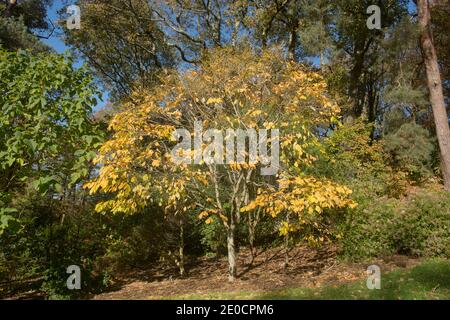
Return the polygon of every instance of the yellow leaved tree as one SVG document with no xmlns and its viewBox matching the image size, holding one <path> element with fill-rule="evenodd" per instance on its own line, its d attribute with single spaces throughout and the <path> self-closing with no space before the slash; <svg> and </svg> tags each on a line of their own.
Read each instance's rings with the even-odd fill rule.
<svg viewBox="0 0 450 320">
<path fill-rule="evenodd" d="M 247 49 L 222 48 L 207 53 L 198 68 L 182 72 L 168 71 L 160 80 L 160 85 L 149 91 L 136 90 L 133 99 L 136 103 L 124 106 L 122 111 L 115 115 L 110 125 L 113 137 L 102 146 L 96 161 L 100 168 L 98 176 L 85 185 L 92 193 L 101 192 L 111 194 L 111 198 L 97 204 L 97 211 L 132 213 L 155 201 L 173 215 L 193 210 L 199 211 L 199 217 L 208 223 L 217 218 L 226 228 L 230 280 L 234 280 L 237 274 L 236 261 L 235 234 L 237 226 L 242 220 L 241 215 L 261 210 L 274 216 L 296 214 L 297 224 L 290 222 L 283 228 L 291 230 L 297 225 L 307 222 L 312 209 L 317 215 L 327 209 L 355 205 L 349 198 L 350 190 L 337 184 L 307 175 L 308 169 L 320 155 L 320 141 L 317 133 L 326 130 L 335 122 L 340 110 L 327 93 L 325 81 L 319 74 L 302 65 L 286 60 L 280 50 L 274 49 L 258 52 Z M 243 137 L 239 148 L 239 132 Z"/>
</svg>

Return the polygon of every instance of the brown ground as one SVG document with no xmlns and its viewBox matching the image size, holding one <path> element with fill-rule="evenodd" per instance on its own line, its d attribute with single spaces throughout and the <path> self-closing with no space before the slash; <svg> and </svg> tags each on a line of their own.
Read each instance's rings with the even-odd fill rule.
<svg viewBox="0 0 450 320">
<path fill-rule="evenodd" d="M 129 273 L 125 276 L 120 277 L 108 292 L 93 296 L 92 299 L 156 299 L 169 296 L 188 294 L 201 294 L 215 292 L 246 291 L 266 291 L 294 287 L 313 287 L 338 284 L 353 280 L 365 278 L 368 264 L 360 263 L 347 263 L 336 260 L 336 249 L 328 246 L 318 250 L 299 246 L 290 251 L 290 265 L 286 271 L 284 267 L 284 251 L 280 249 L 273 249 L 259 253 L 252 265 L 249 265 L 250 257 L 248 251 L 240 252 L 238 263 L 238 279 L 232 283 L 228 283 L 226 258 L 217 259 L 209 258 L 197 259 L 188 269 L 189 275 L 185 278 L 175 277 L 176 271 L 159 268 L 150 268 L 144 271 Z M 389 258 L 370 261 L 370 264 L 378 264 L 383 272 L 400 267 L 409 267 L 417 264 L 416 260 L 401 256 L 394 256 Z"/>
</svg>

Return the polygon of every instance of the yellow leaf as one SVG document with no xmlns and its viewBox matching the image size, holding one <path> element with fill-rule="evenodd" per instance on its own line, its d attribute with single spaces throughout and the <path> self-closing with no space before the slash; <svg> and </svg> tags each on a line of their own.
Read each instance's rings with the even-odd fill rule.
<svg viewBox="0 0 450 320">
<path fill-rule="evenodd" d="M 153 160 L 151 165 L 154 167 L 155 167 L 159 166 L 160 162 L 161 161 L 156 159 L 154 160 Z"/>
<path fill-rule="evenodd" d="M 206 102 L 206 104 L 216 104 L 221 103 L 223 102 L 222 98 L 209 98 Z"/>
</svg>

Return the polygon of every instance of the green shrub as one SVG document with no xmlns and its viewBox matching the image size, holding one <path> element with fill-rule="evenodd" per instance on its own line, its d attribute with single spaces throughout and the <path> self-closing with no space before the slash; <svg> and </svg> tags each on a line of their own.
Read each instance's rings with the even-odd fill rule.
<svg viewBox="0 0 450 320">
<path fill-rule="evenodd" d="M 408 173 L 411 179 L 418 181 L 430 176 L 432 174 L 433 154 L 435 147 L 433 140 L 428 131 L 419 125 L 412 123 L 405 123 L 393 134 L 386 135 L 383 141 L 385 150 L 390 157 L 391 166 L 396 169 Z"/>
<path fill-rule="evenodd" d="M 357 208 L 348 214 L 341 226 L 342 237 L 340 241 L 344 257 L 355 260 L 398 253 L 414 256 L 425 256 L 429 257 L 442 256 L 449 256 L 450 248 L 450 197 L 449 193 L 422 190 L 421 192 L 402 199 L 379 198 L 374 201 L 363 203 Z"/>
<path fill-rule="evenodd" d="M 344 222 L 341 226 L 342 230 L 342 234 L 341 243 L 344 256 L 351 259 L 356 260 L 385 254 L 392 253 L 390 238 L 391 233 L 390 229 L 393 225 L 394 213 L 397 202 L 395 199 L 381 199 L 371 204 L 362 204 L 348 214 Z"/>
<path fill-rule="evenodd" d="M 201 234 L 202 236 L 201 241 L 202 245 L 204 245 L 206 249 L 206 254 L 209 256 L 219 256 L 227 254 L 227 234 L 224 226 L 219 220 L 214 218 L 212 222 L 208 224 L 203 224 L 201 227 Z"/>
<path fill-rule="evenodd" d="M 396 214 L 395 228 L 392 235 L 393 246 L 397 252 L 418 256 L 442 256 L 450 254 L 450 195 L 447 193 L 435 193 L 429 192 L 415 195 L 406 204 L 405 208 Z"/>
<path fill-rule="evenodd" d="M 104 240 L 107 230 L 103 228 L 107 218 L 93 213 L 89 206 L 82 207 L 68 200 L 64 201 L 53 199 L 49 196 L 45 198 L 32 189 L 28 189 L 24 194 L 15 196 L 13 204 L 19 209 L 21 226 L 17 232 L 10 229 L 5 230 L 0 238 L 0 282 L 12 284 L 0 292 L 0 296 L 16 292 L 16 286 L 28 289 L 38 289 L 51 299 L 62 299 L 76 297 L 104 288 L 101 284 L 104 270 L 97 270 L 97 258 L 104 253 L 106 244 Z M 68 290 L 66 284 L 67 277 L 66 268 L 70 265 L 78 265 L 82 273 L 82 290 Z M 28 285 L 27 279 L 37 279 Z"/>
</svg>

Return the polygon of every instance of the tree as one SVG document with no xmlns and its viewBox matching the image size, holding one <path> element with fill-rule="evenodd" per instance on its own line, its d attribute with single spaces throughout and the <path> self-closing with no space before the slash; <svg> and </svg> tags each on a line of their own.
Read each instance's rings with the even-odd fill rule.
<svg viewBox="0 0 450 320">
<path fill-rule="evenodd" d="M 327 128 L 339 111 L 339 107 L 327 96 L 325 83 L 319 74 L 308 71 L 304 66 L 284 60 L 281 53 L 275 50 L 267 50 L 258 55 L 250 49 L 236 50 L 232 48 L 223 48 L 206 55 L 199 69 L 187 72 L 181 77 L 177 72 L 169 74 L 161 79 L 161 85 L 149 92 L 135 92 L 135 99 L 140 101 L 138 106 L 130 105 L 112 119 L 110 127 L 113 131 L 112 138 L 102 146 L 95 162 L 101 166 L 98 176 L 85 185 L 93 193 L 100 192 L 112 194 L 112 198 L 97 204 L 96 211 L 133 213 L 154 201 L 156 195 L 160 205 L 168 208 L 179 207 L 181 211 L 196 210 L 200 212 L 199 217 L 210 223 L 215 219 L 222 223 L 227 233 L 229 280 L 233 281 L 237 275 L 236 258 L 236 228 L 241 222 L 242 209 L 255 199 L 259 187 L 263 193 L 268 191 L 287 179 L 302 179 L 305 167 L 312 165 L 315 157 L 308 151 L 319 143 L 312 133 L 323 127 Z M 225 142 L 239 130 L 246 132 L 245 146 L 255 147 L 256 129 L 274 130 L 278 128 L 283 132 L 280 138 L 272 132 L 272 136 L 265 136 L 266 148 L 270 145 L 271 151 L 251 159 L 251 151 L 234 149 L 224 157 L 223 150 L 224 139 L 217 128 L 226 129 Z M 274 177 L 266 177 L 260 173 L 268 168 L 267 157 L 273 157 L 271 164 L 275 174 L 283 174 L 279 181 Z M 348 192 L 343 188 L 342 194 L 338 189 L 339 200 L 343 207 Z M 326 207 L 323 198 L 311 209 L 320 211 Z M 276 162 L 278 139 L 281 146 L 281 167 Z M 181 137 L 174 134 L 176 128 L 183 128 Z M 175 158 L 177 154 L 188 161 L 179 163 Z M 211 129 L 208 134 L 199 133 L 199 125 L 205 130 Z M 176 143 L 182 136 L 183 148 Z M 327 188 L 339 187 L 324 182 Z M 270 202 L 264 204 L 270 207 L 278 205 Z M 191 138 L 194 131 L 194 152 Z M 243 156 L 244 161 L 238 161 L 238 155 Z"/>
<path fill-rule="evenodd" d="M 440 149 L 441 163 L 441 168 L 444 180 L 445 188 L 450 191 L 450 131 L 448 117 L 445 104 L 443 92 L 442 83 L 436 51 L 434 46 L 431 28 L 431 24 L 430 5 L 428 0 L 417 0 L 417 6 L 419 17 L 419 24 L 421 28 L 420 44 L 426 68 L 427 81 L 432 109 L 433 111 L 436 133 Z"/>
<path fill-rule="evenodd" d="M 125 97 L 129 98 L 134 86 L 149 87 L 155 84 L 158 78 L 157 74 L 165 67 L 170 67 L 174 64 L 173 50 L 166 44 L 165 37 L 157 23 L 152 18 L 153 11 L 151 2 L 143 0 L 134 0 L 130 1 L 120 0 L 103 0 L 99 1 L 81 0 L 78 4 L 82 12 L 82 30 L 69 30 L 65 28 L 65 42 L 73 48 L 75 52 L 82 55 L 95 71 L 97 75 L 111 92 L 111 98 L 115 100 Z"/>
<path fill-rule="evenodd" d="M 102 138 L 102 133 L 98 126 L 91 119 L 92 106 L 96 104 L 95 96 L 98 92 L 87 69 L 74 69 L 72 58 L 53 54 L 42 54 L 35 55 L 28 51 L 8 52 L 1 50 L 0 55 L 0 170 L 1 174 L 0 185 L 0 202 L 2 213 L 15 211 L 10 205 L 14 194 L 22 191 L 31 183 L 42 193 L 61 195 L 68 186 L 75 189 L 75 184 L 89 173 L 89 161 L 95 154 L 93 150 Z M 7 218 L 2 214 L 2 223 Z"/>
<path fill-rule="evenodd" d="M 54 28 L 52 24 L 47 18 L 47 8 L 52 5 L 52 0 L 27 0 L 23 1 L 9 0 L 0 0 L 0 43 L 6 50 L 30 49 L 36 52 L 49 50 L 48 47 L 39 41 L 39 37 L 45 37 L 52 33 Z"/>
<path fill-rule="evenodd" d="M 450 73 L 450 69 L 444 66 L 450 65 L 450 56 L 448 53 L 450 50 L 450 35 L 446 31 L 448 27 L 447 17 L 450 15 L 450 4 L 446 1 L 434 1 L 432 6 L 430 8 L 431 21 L 432 25 L 433 43 L 435 47 L 439 61 L 441 74 L 442 79 L 449 79 Z M 443 81 L 444 92 L 444 96 L 449 97 L 450 95 L 450 85 L 447 81 Z"/>
<path fill-rule="evenodd" d="M 26 27 L 30 30 L 46 30 L 50 27 L 47 18 L 47 8 L 51 6 L 54 0 L 24 0 L 20 1 L 14 0 L 0 0 L 0 8 L 2 12 L 4 17 L 9 18 L 13 17 L 16 18 L 23 17 L 24 23 Z"/>
<path fill-rule="evenodd" d="M 414 123 L 405 123 L 395 132 L 385 136 L 383 140 L 384 148 L 391 158 L 392 166 L 398 170 L 402 170 L 409 174 L 411 180 L 419 180 L 430 176 L 433 157 L 433 152 L 435 147 L 428 131 L 421 126 Z"/>
<path fill-rule="evenodd" d="M 48 51 L 49 49 L 47 46 L 40 42 L 38 38 L 35 35 L 31 34 L 29 30 L 25 25 L 22 18 L 17 19 L 11 18 L 5 18 L 0 16 L 0 45 L 5 49 L 12 51 L 20 49 L 29 49 L 38 52 Z"/>
</svg>

